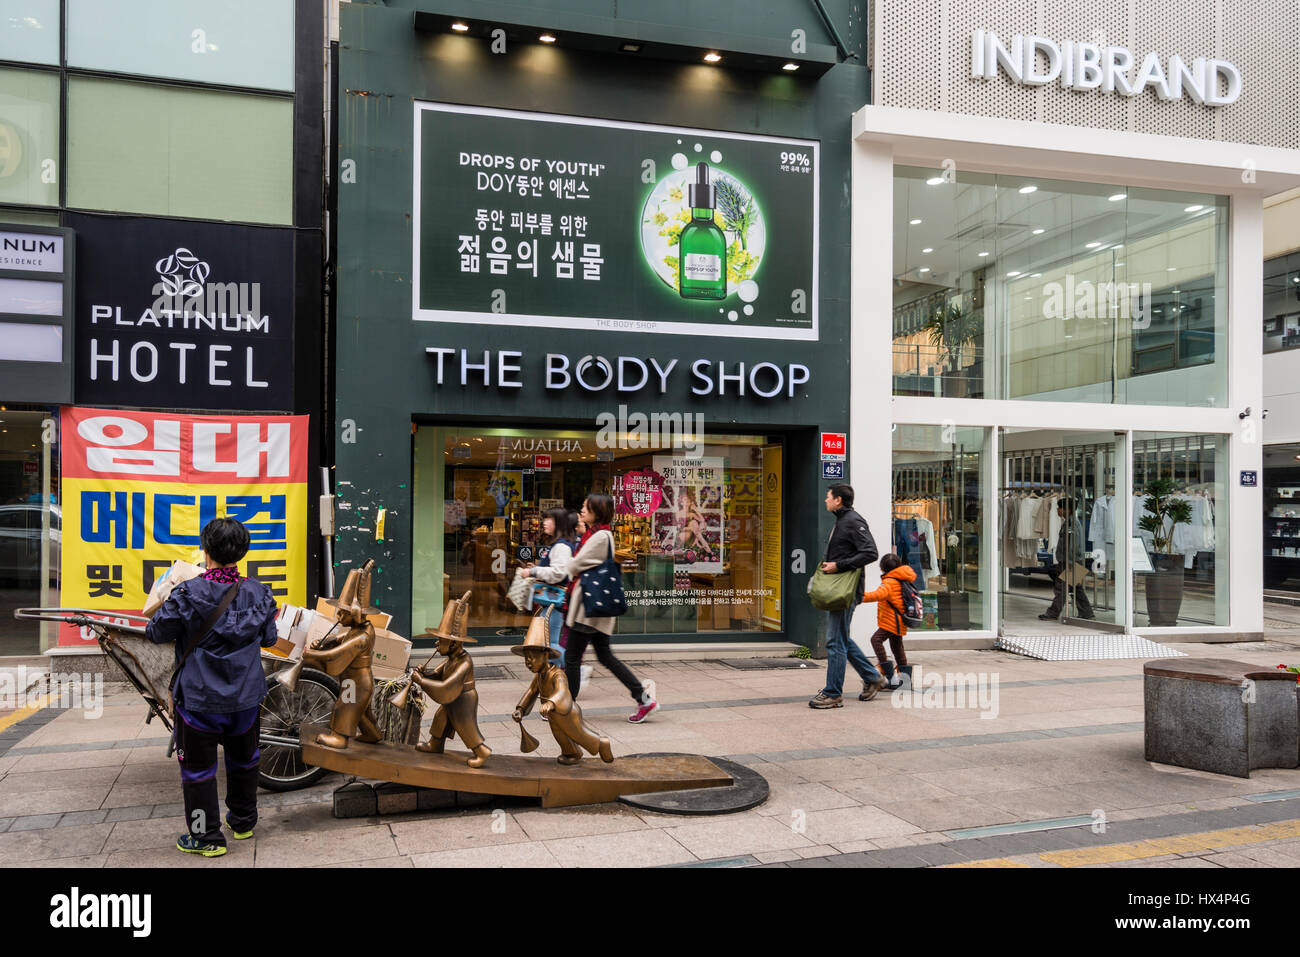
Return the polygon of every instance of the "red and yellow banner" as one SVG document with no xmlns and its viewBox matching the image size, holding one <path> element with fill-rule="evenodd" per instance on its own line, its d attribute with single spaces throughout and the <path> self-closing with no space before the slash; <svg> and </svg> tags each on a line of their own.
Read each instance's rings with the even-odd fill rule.
<svg viewBox="0 0 1300 957">
<path fill-rule="evenodd" d="M 139 613 L 156 577 L 178 559 L 191 559 L 199 547 L 200 530 L 214 517 L 236 518 L 247 526 L 251 540 L 249 554 L 239 563 L 240 573 L 267 583 L 280 603 L 305 604 L 306 589 L 308 416 L 189 415 L 66 407 L 62 411 L 62 606 Z M 64 626 L 58 644 L 70 647 L 90 643 L 94 639 Z"/>
</svg>

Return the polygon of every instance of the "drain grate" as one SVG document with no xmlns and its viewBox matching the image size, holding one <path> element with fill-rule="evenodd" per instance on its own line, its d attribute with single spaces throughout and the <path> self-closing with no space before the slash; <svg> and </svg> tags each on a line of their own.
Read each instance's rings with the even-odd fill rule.
<svg viewBox="0 0 1300 957">
<path fill-rule="evenodd" d="M 747 659 L 714 659 L 707 663 L 721 665 L 737 670 L 747 670 L 794 669 L 813 667 L 814 663 L 807 659 L 783 658 L 751 658 Z"/>
<path fill-rule="evenodd" d="M 478 680 L 504 679 L 513 677 L 505 665 L 483 665 L 474 667 L 474 677 Z"/>
<path fill-rule="evenodd" d="M 1186 656 L 1186 654 L 1137 635 L 1120 635 L 1105 633 L 1083 635 L 1021 636 L 1003 636 L 999 638 L 996 647 L 1001 650 L 1041 660 L 1056 661 L 1072 661 L 1114 659 L 1145 659 Z"/>
</svg>

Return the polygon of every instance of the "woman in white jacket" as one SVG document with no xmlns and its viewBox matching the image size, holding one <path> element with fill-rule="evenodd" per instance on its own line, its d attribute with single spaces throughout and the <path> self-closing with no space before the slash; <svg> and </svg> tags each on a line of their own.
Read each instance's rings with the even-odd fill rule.
<svg viewBox="0 0 1300 957">
<path fill-rule="evenodd" d="M 547 509 L 543 517 L 543 533 L 547 538 L 547 546 L 537 565 L 520 571 L 522 576 L 566 589 L 570 580 L 570 566 L 576 546 L 574 530 L 574 513 L 563 507 Z M 562 607 L 555 604 L 548 612 L 549 637 L 551 645 L 559 654 L 558 666 L 564 668 L 564 650 L 560 642 L 564 622 Z"/>
<path fill-rule="evenodd" d="M 638 707 L 628 720 L 633 723 L 640 723 L 658 709 L 653 681 L 640 682 L 626 666 L 614 656 L 610 648 L 610 635 L 615 631 L 617 617 L 587 617 L 584 610 L 581 574 L 600 565 L 614 556 L 615 543 L 611 527 L 614 510 L 613 499 L 607 495 L 592 492 L 585 501 L 579 516 L 588 529 L 567 569 L 573 582 L 568 600 L 566 619 L 569 630 L 565 659 L 565 670 L 571 694 L 576 699 L 580 690 L 580 669 L 582 657 L 589 643 L 594 647 L 598 660 L 627 687 Z"/>
</svg>

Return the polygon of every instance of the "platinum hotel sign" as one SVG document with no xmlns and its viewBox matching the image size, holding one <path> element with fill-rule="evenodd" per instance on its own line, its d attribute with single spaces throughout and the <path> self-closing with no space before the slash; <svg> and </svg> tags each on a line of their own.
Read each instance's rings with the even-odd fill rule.
<svg viewBox="0 0 1300 957">
<path fill-rule="evenodd" d="M 975 29 L 971 39 L 971 78 L 994 80 L 1000 68 L 1013 82 L 1036 87 L 1058 82 L 1062 88 L 1084 91 L 1097 90 L 1136 98 L 1149 88 L 1162 100 L 1171 101 L 1188 97 L 1197 103 L 1217 108 L 1234 103 L 1242 93 L 1242 74 L 1235 64 L 1224 59 L 1197 57 L 1189 64 L 1178 53 L 1165 57 L 1153 50 L 1139 58 L 1127 47 L 1069 40 L 1059 43 L 1045 36 L 1016 34 L 1005 41 L 992 30 Z M 1047 67 L 1040 70 L 1040 53 Z M 1219 92 L 1222 77 L 1224 90 Z"/>
</svg>

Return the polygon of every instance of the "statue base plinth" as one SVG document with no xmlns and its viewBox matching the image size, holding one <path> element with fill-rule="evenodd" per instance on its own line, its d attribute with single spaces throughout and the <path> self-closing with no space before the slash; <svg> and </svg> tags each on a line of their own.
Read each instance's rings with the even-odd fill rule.
<svg viewBox="0 0 1300 957">
<path fill-rule="evenodd" d="M 442 754 L 427 754 L 409 746 L 389 742 L 367 743 L 351 739 L 346 750 L 317 745 L 314 738 L 328 728 L 304 723 L 300 729 L 304 762 L 308 764 L 359 777 L 448 791 L 540 798 L 542 807 L 558 807 L 612 802 L 624 795 L 731 786 L 732 776 L 705 757 L 697 755 L 664 755 L 618 758 L 608 765 L 597 758 L 584 758 L 578 765 L 560 766 L 554 758 L 494 753 L 481 769 L 468 767 L 469 752 L 449 750 Z"/>
</svg>

